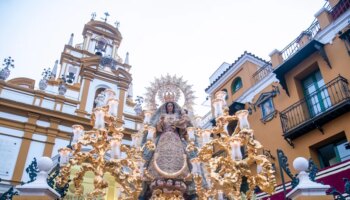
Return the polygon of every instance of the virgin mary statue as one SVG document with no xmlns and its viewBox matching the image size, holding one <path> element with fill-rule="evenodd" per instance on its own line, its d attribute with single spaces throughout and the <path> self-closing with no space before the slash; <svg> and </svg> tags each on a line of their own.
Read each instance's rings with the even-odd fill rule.
<svg viewBox="0 0 350 200">
<path fill-rule="evenodd" d="M 188 157 L 185 150 L 186 140 L 186 128 L 190 125 L 190 121 L 187 115 L 187 111 L 181 109 L 177 103 L 169 101 L 160 106 L 151 119 L 151 123 L 156 129 L 156 136 L 155 140 L 156 148 L 147 159 L 147 164 L 146 169 L 151 178 L 149 186 L 150 191 L 172 192 L 177 191 L 182 194 L 187 191 L 188 181 L 191 181 Z"/>
<path fill-rule="evenodd" d="M 183 81 L 181 77 L 167 75 L 160 78 L 156 78 L 154 82 L 151 82 L 151 86 L 146 88 L 145 100 L 146 106 L 153 114 L 149 121 L 147 117 L 147 126 L 153 126 L 156 130 L 153 140 L 155 147 L 153 150 L 145 148 L 143 157 L 145 161 L 144 180 L 144 189 L 139 199 L 156 199 L 160 196 L 166 197 L 166 199 L 194 199 L 194 186 L 190 171 L 192 167 L 189 160 L 193 157 L 193 153 L 189 154 L 186 152 L 187 140 L 187 134 L 186 129 L 191 126 L 192 108 L 195 97 L 190 85 L 187 85 L 187 81 Z M 144 135 L 143 144 L 147 141 L 148 128 L 143 130 Z M 183 100 L 183 107 L 179 107 L 178 101 Z M 162 102 L 162 105 L 158 107 L 158 102 Z"/>
</svg>

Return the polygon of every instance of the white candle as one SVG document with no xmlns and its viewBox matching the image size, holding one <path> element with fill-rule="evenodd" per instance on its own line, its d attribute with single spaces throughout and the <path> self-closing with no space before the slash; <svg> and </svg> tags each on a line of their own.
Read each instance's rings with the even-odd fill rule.
<svg viewBox="0 0 350 200">
<path fill-rule="evenodd" d="M 249 114 L 248 110 L 239 110 L 241 111 L 237 111 L 235 115 L 236 115 L 239 120 L 240 129 L 242 130 L 245 129 L 249 129 L 250 127 L 248 120 L 248 114 Z"/>
<path fill-rule="evenodd" d="M 95 108 L 94 111 L 95 119 L 94 128 L 98 129 L 102 129 L 105 128 L 105 121 L 104 119 L 105 115 L 105 111 L 101 108 Z"/>
<path fill-rule="evenodd" d="M 112 159 L 116 159 L 120 158 L 120 144 L 121 144 L 120 140 L 116 139 L 111 139 L 110 143 L 111 147 L 111 157 Z"/>
<path fill-rule="evenodd" d="M 71 151 L 72 150 L 66 147 L 62 147 L 64 148 L 60 148 L 58 151 L 60 155 L 60 163 L 59 161 L 60 166 L 64 166 L 64 165 L 68 164 L 69 160 L 69 155 Z"/>
<path fill-rule="evenodd" d="M 209 142 L 210 140 L 211 131 L 209 130 L 204 130 L 202 133 L 202 135 L 203 145 Z"/>
<path fill-rule="evenodd" d="M 240 141 L 236 140 L 238 141 L 234 141 L 235 145 L 236 159 L 237 160 L 242 160 L 242 155 Z"/>
<path fill-rule="evenodd" d="M 215 117 L 218 117 L 222 115 L 223 113 L 222 106 L 223 108 L 223 101 L 220 99 L 215 99 L 213 102 L 214 111 Z"/>
<path fill-rule="evenodd" d="M 200 128 L 202 122 L 202 118 L 200 116 L 196 116 L 195 119 L 195 126 L 196 128 Z"/>
<path fill-rule="evenodd" d="M 77 143 L 79 139 L 83 134 L 83 130 L 84 130 L 83 126 L 79 125 L 74 125 L 72 126 L 73 132 L 73 137 L 72 142 L 73 144 Z"/>
<path fill-rule="evenodd" d="M 193 175 L 197 175 L 200 174 L 200 163 L 197 159 L 193 159 L 189 162 L 191 162 L 192 168 L 191 172 Z"/>
<path fill-rule="evenodd" d="M 257 172 L 258 174 L 262 171 L 262 167 L 259 163 L 257 166 Z"/>
<path fill-rule="evenodd" d="M 218 200 L 224 200 L 223 191 L 222 190 L 218 190 Z"/>
<path fill-rule="evenodd" d="M 120 102 L 116 99 L 110 99 L 108 102 L 109 109 L 108 110 L 109 115 L 111 115 L 115 117 L 118 115 L 118 102 Z"/>
<path fill-rule="evenodd" d="M 193 127 L 189 127 L 186 129 L 189 136 L 190 141 L 191 140 L 194 140 L 195 138 L 195 128 Z"/>
<path fill-rule="evenodd" d="M 155 127 L 149 126 L 148 129 L 147 140 L 153 140 L 154 136 L 156 130 Z"/>
<path fill-rule="evenodd" d="M 227 92 L 223 91 L 219 91 L 215 94 L 215 98 L 220 99 L 223 101 L 223 105 L 225 106 L 226 104 L 226 100 Z"/>
<path fill-rule="evenodd" d="M 144 117 L 145 115 L 144 119 L 144 123 L 146 124 L 150 124 L 150 120 L 151 118 L 152 112 L 148 110 L 145 110 L 144 113 Z"/>
<path fill-rule="evenodd" d="M 236 150 L 234 142 L 230 142 L 231 150 L 231 159 L 234 160 L 235 160 L 236 156 Z"/>
</svg>

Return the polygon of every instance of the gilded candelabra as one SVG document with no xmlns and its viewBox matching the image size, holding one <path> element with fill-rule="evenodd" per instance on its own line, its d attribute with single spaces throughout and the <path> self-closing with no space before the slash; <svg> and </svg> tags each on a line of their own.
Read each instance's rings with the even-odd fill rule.
<svg viewBox="0 0 350 200">
<path fill-rule="evenodd" d="M 188 152 L 195 151 L 197 156 L 191 159 L 193 179 L 195 183 L 197 196 L 202 200 L 212 198 L 220 200 L 227 199 L 241 199 L 241 186 L 243 182 L 243 177 L 245 177 L 248 185 L 248 190 L 245 194 L 249 200 L 252 196 L 257 185 L 263 191 L 270 194 L 274 191 L 276 183 L 273 166 L 266 156 L 261 153 L 262 146 L 258 141 L 254 139 L 253 131 L 250 127 L 247 119 L 249 111 L 245 110 L 238 111 L 235 115 L 229 115 L 227 107 L 225 103 L 225 93 L 219 92 L 213 102 L 215 111 L 216 121 L 216 126 L 210 130 L 192 129 L 188 129 L 191 142 L 189 144 L 187 148 Z M 238 121 L 236 128 L 230 136 L 228 131 L 228 124 L 232 121 Z M 194 142 L 197 135 L 201 147 L 197 147 Z M 213 134 L 213 140 L 211 137 Z"/>
<path fill-rule="evenodd" d="M 117 125 L 118 101 L 115 97 L 115 93 L 111 90 L 107 89 L 95 99 L 96 107 L 93 113 L 91 122 L 94 128 L 92 130 L 84 132 L 83 127 L 79 125 L 73 125 L 73 130 L 74 136 L 72 142 L 72 148 L 66 147 L 59 149 L 60 157 L 60 164 L 61 168 L 60 173 L 56 180 L 57 187 L 63 187 L 69 180 L 72 166 L 80 166 L 79 170 L 74 176 L 73 181 L 75 188 L 75 195 L 79 196 L 83 194 L 82 182 L 84 178 L 85 173 L 89 171 L 93 172 L 94 176 L 93 183 L 94 187 L 93 191 L 88 194 L 89 199 L 105 195 L 105 190 L 109 184 L 103 179 L 104 175 L 108 172 L 114 177 L 116 182 L 122 187 L 121 199 L 137 199 L 142 189 L 143 164 L 142 153 L 142 148 L 140 148 L 140 134 L 134 134 L 131 147 L 122 144 L 123 133 L 123 128 Z M 151 142 L 146 143 L 149 149 L 155 145 Z M 84 147 L 90 150 L 83 150 Z"/>
</svg>

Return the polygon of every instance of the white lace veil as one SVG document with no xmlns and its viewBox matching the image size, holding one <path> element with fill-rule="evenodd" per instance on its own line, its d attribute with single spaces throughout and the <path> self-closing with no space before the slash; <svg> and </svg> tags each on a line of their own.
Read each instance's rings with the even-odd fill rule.
<svg viewBox="0 0 350 200">
<path fill-rule="evenodd" d="M 166 107 L 167 103 L 165 103 L 159 107 L 156 111 L 151 118 L 151 122 L 152 126 L 156 126 L 157 122 L 159 121 L 160 117 L 162 114 L 166 114 Z M 176 118 L 180 118 L 179 117 L 181 111 L 181 107 L 176 103 L 174 102 L 170 102 L 173 103 L 174 107 L 174 111 L 176 116 Z"/>
</svg>

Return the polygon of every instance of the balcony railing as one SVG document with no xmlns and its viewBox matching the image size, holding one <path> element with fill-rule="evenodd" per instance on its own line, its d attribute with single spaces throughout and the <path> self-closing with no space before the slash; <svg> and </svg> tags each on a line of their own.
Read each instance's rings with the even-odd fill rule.
<svg viewBox="0 0 350 200">
<path fill-rule="evenodd" d="M 340 0 L 337 5 L 336 5 L 330 10 L 330 14 L 331 14 L 333 20 L 335 20 L 350 8 L 350 0 Z"/>
<path fill-rule="evenodd" d="M 344 106 L 350 106 L 350 91 L 348 86 L 348 82 L 344 77 L 339 76 L 325 85 L 314 92 L 306 96 L 305 98 L 289 107 L 281 112 L 280 111 L 280 115 L 284 136 L 292 139 L 299 136 L 301 134 L 309 131 L 315 128 L 320 128 L 319 126 L 334 118 L 339 115 L 343 112 L 347 112 Z"/>
<path fill-rule="evenodd" d="M 271 73 L 273 70 L 270 63 L 268 63 L 266 64 L 261 67 L 252 75 L 254 80 L 255 84 L 257 83 Z"/>
<path fill-rule="evenodd" d="M 285 60 L 286 60 L 300 49 L 300 44 L 298 43 L 300 39 L 300 36 L 294 40 L 281 51 L 282 56 L 285 62 Z M 320 26 L 317 20 L 313 20 L 315 21 L 309 26 L 309 28 L 304 31 L 303 34 L 307 34 L 309 36 L 309 40 L 312 40 L 319 31 L 320 30 Z"/>
</svg>

